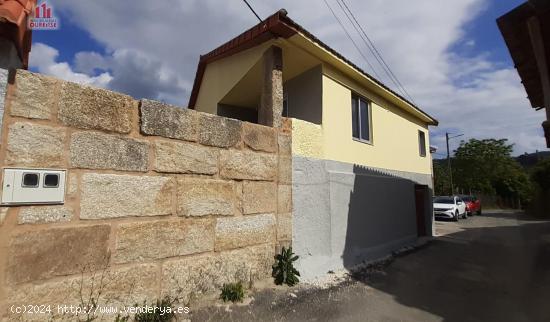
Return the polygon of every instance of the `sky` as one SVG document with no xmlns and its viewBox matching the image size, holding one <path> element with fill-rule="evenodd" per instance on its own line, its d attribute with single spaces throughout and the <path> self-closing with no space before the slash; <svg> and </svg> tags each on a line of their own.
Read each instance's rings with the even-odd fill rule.
<svg viewBox="0 0 550 322">
<path fill-rule="evenodd" d="M 517 0 L 344 0 L 396 76 L 419 107 L 440 121 L 439 126 L 430 128 L 430 143 L 438 148 L 436 159 L 445 155 L 445 132 L 465 135 L 451 141 L 451 151 L 457 147 L 461 139 L 505 138 L 514 144 L 514 155 L 546 149 L 541 123 L 545 112 L 532 109 L 495 21 L 500 16 L 524 2 Z M 48 0 L 61 25 L 60 30 L 33 31 L 33 44 L 29 64 L 32 70 L 67 80 L 127 93 L 136 98 L 150 98 L 185 107 L 188 101 L 199 57 L 257 23 L 257 19 L 241 0 L 218 0 L 128 1 L 96 0 L 92 1 Z M 347 37 L 323 0 L 248 0 L 263 19 L 281 8 L 287 9 L 289 16 L 323 41 L 368 72 L 380 74 L 380 80 L 392 88 L 396 88 L 374 59 L 346 18 L 335 0 L 326 0 L 374 67 L 373 71 Z"/>
</svg>

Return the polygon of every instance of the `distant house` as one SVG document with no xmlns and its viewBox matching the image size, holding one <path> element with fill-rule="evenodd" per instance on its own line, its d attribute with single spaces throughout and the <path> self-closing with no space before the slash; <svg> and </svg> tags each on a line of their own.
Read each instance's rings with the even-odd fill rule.
<svg viewBox="0 0 550 322">
<path fill-rule="evenodd" d="M 431 156 L 429 145 L 429 126 L 439 124 L 435 119 L 336 52 L 287 16 L 286 11 L 280 10 L 257 25 L 200 58 L 196 76 L 188 107 L 196 110 L 266 125 L 292 127 L 292 140 L 293 246 L 301 257 L 301 265 L 309 275 L 316 275 L 331 269 L 355 265 L 363 260 L 384 255 L 396 248 L 416 240 L 418 235 L 431 235 L 432 223 L 431 198 L 432 179 Z M 291 119 L 285 122 L 281 116 Z"/>
</svg>

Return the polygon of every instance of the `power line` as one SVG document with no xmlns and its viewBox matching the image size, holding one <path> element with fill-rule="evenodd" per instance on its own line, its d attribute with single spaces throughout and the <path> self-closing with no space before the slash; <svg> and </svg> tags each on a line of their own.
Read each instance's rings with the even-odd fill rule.
<svg viewBox="0 0 550 322">
<path fill-rule="evenodd" d="M 343 8 L 342 4 L 337 0 L 336 1 L 336 2 L 351 24 L 352 26 L 358 34 L 361 39 L 365 44 L 371 53 L 381 66 L 383 67 L 380 62 L 374 51 L 367 41 L 366 43 L 364 38 L 361 34 L 359 30 L 353 22 L 347 11 Z M 395 81 L 390 77 L 389 77 L 388 73 L 383 69 L 386 74 L 389 78 L 399 90 L 401 89 L 395 83 Z"/>
<path fill-rule="evenodd" d="M 247 0 L 243 0 L 248 7 L 252 12 L 258 19 L 261 23 L 263 21 L 259 16 L 248 2 Z"/>
<path fill-rule="evenodd" d="M 356 18 L 352 11 L 347 5 L 344 0 L 340 0 L 342 4 L 336 0 L 340 8 L 346 15 L 346 16 L 365 44 L 369 49 L 388 77 L 402 95 L 407 97 L 414 102 L 411 95 L 407 92 L 405 88 L 393 72 L 389 66 L 385 61 L 373 42 L 368 36 L 363 28 Z M 343 4 L 346 9 L 341 5 Z"/>
<path fill-rule="evenodd" d="M 342 9 L 352 24 L 375 58 L 382 67 L 390 79 L 396 86 L 401 91 L 414 103 L 411 95 L 410 95 L 386 62 L 383 58 L 379 51 L 376 47 L 374 43 L 368 36 L 364 29 L 358 21 L 353 13 L 344 0 L 336 0 L 341 9 Z M 355 24 L 351 20 L 346 11 L 338 1 L 341 1 L 351 16 Z M 358 26 L 361 32 L 357 29 Z M 363 33 L 364 37 L 360 34 Z M 356 28 L 355 23 L 357 26 Z"/>
<path fill-rule="evenodd" d="M 384 70 L 392 80 L 397 87 L 401 88 L 408 98 L 414 103 L 411 95 L 410 95 L 386 62 L 372 40 L 368 36 L 364 29 L 358 21 L 353 13 L 344 0 L 340 0 L 350 14 L 354 21 L 357 25 L 361 31 L 365 38 L 361 37 L 363 41 L 368 40 L 364 43 L 370 43 L 376 54 L 373 54 L 379 63 L 380 63 Z M 359 35 L 361 35 L 358 30 Z M 353 26 L 353 21 L 352 24 Z"/>
<path fill-rule="evenodd" d="M 328 3 L 327 0 L 324 0 L 324 2 L 327 7 L 330 11 L 341 27 L 344 31 L 345 33 L 359 53 L 367 63 L 377 77 L 380 78 L 376 71 L 368 59 L 363 53 L 360 49 L 356 42 L 353 39 L 338 17 Z"/>
<path fill-rule="evenodd" d="M 401 93 L 406 96 L 415 104 L 411 96 L 404 87 L 385 61 L 380 53 L 372 41 L 366 33 L 355 17 L 353 13 L 347 5 L 344 0 L 340 0 L 343 4 L 340 4 L 339 0 L 336 0 L 337 3 L 346 16 L 369 50 L 383 69 L 390 79 Z M 325 4 L 355 47 L 359 53 L 367 63 L 377 78 L 381 78 L 374 67 L 353 39 L 341 21 L 326 0 L 324 0 Z M 246 5 L 261 23 L 263 21 L 255 11 L 247 0 L 243 0 Z M 348 12 L 341 6 L 344 5 Z M 360 32 L 358 29 L 359 26 Z"/>
</svg>

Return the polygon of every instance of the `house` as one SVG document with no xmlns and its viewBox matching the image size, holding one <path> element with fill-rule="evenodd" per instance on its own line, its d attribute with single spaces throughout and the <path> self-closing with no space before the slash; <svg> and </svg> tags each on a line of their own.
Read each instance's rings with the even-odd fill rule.
<svg viewBox="0 0 550 322">
<path fill-rule="evenodd" d="M 497 23 L 507 45 L 532 107 L 537 110 L 546 109 L 546 120 L 541 124 L 544 130 L 547 146 L 550 147 L 550 24 L 550 2 L 543 0 L 529 0 L 497 19 Z"/>
<path fill-rule="evenodd" d="M 432 234 L 432 173 L 429 143 L 429 126 L 436 126 L 438 121 L 358 67 L 289 18 L 283 8 L 257 25 L 200 58 L 188 107 L 195 110 L 276 127 L 290 127 L 292 134 L 293 248 L 301 257 L 299 265 L 304 275 L 312 277 L 337 268 L 348 268 L 365 261 L 383 256 L 396 249 L 416 241 L 419 236 Z"/>
<path fill-rule="evenodd" d="M 335 52 L 279 11 L 257 26 L 201 58 L 188 109 L 66 81 L 20 69 L 0 70 L 0 90 L 5 96 L 0 142 L 0 166 L 3 180 L 0 204 L 0 321 L 28 318 L 8 309 L 34 302 L 54 306 L 81 306 L 86 291 L 100 305 L 126 306 L 171 297 L 186 305 L 217 298 L 223 284 L 241 282 L 244 286 L 269 277 L 275 254 L 290 243 L 300 258 L 298 267 L 303 277 L 313 277 L 338 268 L 349 268 L 365 260 L 379 258 L 432 232 L 429 125 L 437 125 L 437 121 Z M 62 314 L 59 309 L 46 319 Z"/>
</svg>

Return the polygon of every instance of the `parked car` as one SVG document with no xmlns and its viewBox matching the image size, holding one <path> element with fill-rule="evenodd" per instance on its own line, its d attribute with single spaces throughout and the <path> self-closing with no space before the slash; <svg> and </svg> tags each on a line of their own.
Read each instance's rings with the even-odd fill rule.
<svg viewBox="0 0 550 322">
<path fill-rule="evenodd" d="M 482 212 L 481 207 L 481 202 L 476 196 L 472 195 L 461 195 L 460 198 L 464 201 L 466 205 L 466 209 L 468 213 L 468 215 L 473 215 L 474 213 L 477 215 L 481 215 Z"/>
<path fill-rule="evenodd" d="M 433 199 L 434 214 L 436 218 L 454 219 L 454 221 L 458 221 L 460 217 L 467 218 L 466 204 L 460 197 L 456 196 L 438 196 Z"/>
</svg>

